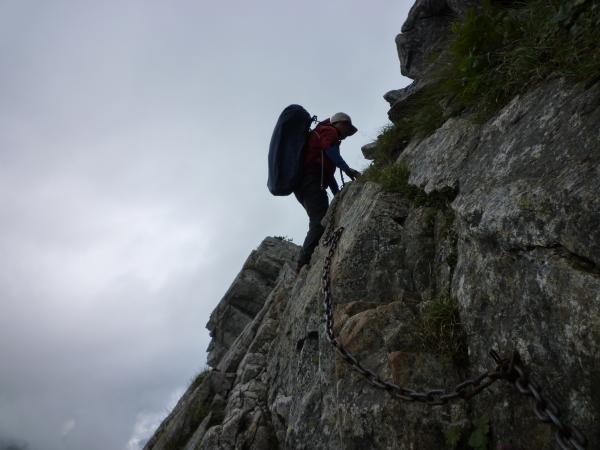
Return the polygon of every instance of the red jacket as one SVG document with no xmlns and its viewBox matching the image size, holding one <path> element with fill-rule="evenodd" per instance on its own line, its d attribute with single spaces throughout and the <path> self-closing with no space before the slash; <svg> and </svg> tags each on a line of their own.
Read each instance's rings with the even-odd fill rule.
<svg viewBox="0 0 600 450">
<path fill-rule="evenodd" d="M 319 123 L 314 130 L 310 132 L 306 146 L 304 157 L 304 174 L 316 174 L 321 175 L 321 166 L 323 163 L 323 183 L 325 186 L 329 185 L 330 180 L 334 178 L 336 167 L 332 161 L 324 155 L 324 151 L 332 145 L 336 143 L 341 143 L 337 129 L 329 123 L 329 118 L 324 121 Z"/>
</svg>

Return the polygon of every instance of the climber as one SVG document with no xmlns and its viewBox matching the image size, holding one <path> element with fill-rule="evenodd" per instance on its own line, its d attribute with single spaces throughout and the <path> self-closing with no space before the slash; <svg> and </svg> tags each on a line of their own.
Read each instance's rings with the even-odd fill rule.
<svg viewBox="0 0 600 450">
<path fill-rule="evenodd" d="M 340 141 L 356 133 L 357 129 L 352 123 L 350 116 L 342 112 L 338 112 L 329 118 L 319 123 L 314 130 L 310 132 L 305 150 L 302 181 L 294 191 L 294 195 L 307 212 L 309 219 L 309 228 L 300 253 L 297 263 L 296 271 L 299 272 L 302 267 L 309 263 L 312 254 L 318 242 L 324 231 L 321 221 L 327 212 L 329 201 L 325 190 L 328 186 L 334 196 L 340 191 L 334 175 L 337 166 L 353 180 L 360 176 L 360 172 L 349 167 L 340 154 Z"/>
</svg>

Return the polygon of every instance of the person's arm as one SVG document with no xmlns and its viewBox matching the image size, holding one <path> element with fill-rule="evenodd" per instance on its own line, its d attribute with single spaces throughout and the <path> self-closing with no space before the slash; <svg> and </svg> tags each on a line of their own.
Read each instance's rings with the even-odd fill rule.
<svg viewBox="0 0 600 450">
<path fill-rule="evenodd" d="M 338 142 L 328 148 L 325 152 L 326 156 L 339 168 L 342 170 L 353 180 L 359 176 L 360 176 L 360 172 L 350 168 L 341 156 Z"/>
<path fill-rule="evenodd" d="M 335 143 L 325 150 L 326 155 L 337 167 L 342 169 L 344 172 L 349 173 L 350 168 L 347 164 L 342 157 L 340 153 L 339 144 Z"/>
</svg>

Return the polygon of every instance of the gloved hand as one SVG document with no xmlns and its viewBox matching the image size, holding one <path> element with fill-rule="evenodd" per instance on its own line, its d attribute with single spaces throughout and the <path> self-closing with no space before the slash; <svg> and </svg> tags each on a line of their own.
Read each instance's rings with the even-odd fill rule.
<svg viewBox="0 0 600 450">
<path fill-rule="evenodd" d="M 353 180 L 361 176 L 361 173 L 358 171 L 351 168 L 347 171 L 346 170 L 347 175 Z"/>
</svg>

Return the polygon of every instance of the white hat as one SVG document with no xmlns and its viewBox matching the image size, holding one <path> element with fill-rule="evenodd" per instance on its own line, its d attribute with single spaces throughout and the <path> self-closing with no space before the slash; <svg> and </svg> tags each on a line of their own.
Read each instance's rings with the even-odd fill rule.
<svg viewBox="0 0 600 450">
<path fill-rule="evenodd" d="M 351 135 L 355 134 L 357 130 L 357 129 L 352 123 L 351 119 L 349 115 L 343 112 L 340 112 L 336 113 L 330 117 L 330 123 L 335 124 L 333 123 L 340 122 L 349 122 L 353 130 L 350 134 Z"/>
</svg>

